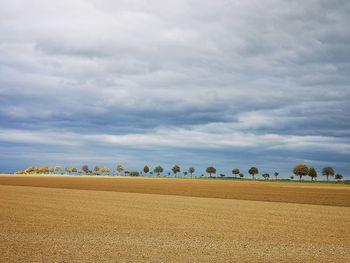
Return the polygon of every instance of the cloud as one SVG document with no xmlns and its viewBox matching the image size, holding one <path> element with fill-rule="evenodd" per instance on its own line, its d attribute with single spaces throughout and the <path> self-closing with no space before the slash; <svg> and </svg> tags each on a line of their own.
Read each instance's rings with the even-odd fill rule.
<svg viewBox="0 0 350 263">
<path fill-rule="evenodd" d="M 230 159 L 255 153 L 251 162 L 267 162 L 282 169 L 299 159 L 273 161 L 274 156 L 307 155 L 317 165 L 329 155 L 338 156 L 331 161 L 347 174 L 350 168 L 343 160 L 349 157 L 349 144 L 350 56 L 349 19 L 350 5 L 347 1 L 301 1 L 287 2 L 274 0 L 262 1 L 196 1 L 192 0 L 168 1 L 122 1 L 66 0 L 54 3 L 37 0 L 26 1 L 4 0 L 0 12 L 0 144 L 5 150 L 16 146 L 28 152 L 28 145 L 45 152 L 45 144 L 57 150 L 54 159 L 66 160 L 72 146 L 80 149 L 80 156 L 87 156 L 82 152 L 94 150 L 95 154 L 89 155 L 89 160 L 97 159 L 110 144 L 123 148 L 130 160 L 141 159 L 136 149 L 151 149 L 158 152 L 159 162 L 170 162 L 167 157 L 193 153 L 192 161 L 198 164 L 210 158 L 228 169 Z M 104 157 L 109 160 L 114 153 L 107 151 Z M 4 161 L 17 158 L 13 152 Z M 8 169 L 17 169 L 17 165 L 10 164 Z M 50 162 L 49 158 L 42 158 L 42 162 Z"/>
</svg>

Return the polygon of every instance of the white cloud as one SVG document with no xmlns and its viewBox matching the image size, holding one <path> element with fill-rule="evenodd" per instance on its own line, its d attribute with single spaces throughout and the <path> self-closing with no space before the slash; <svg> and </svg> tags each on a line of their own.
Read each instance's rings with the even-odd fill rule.
<svg viewBox="0 0 350 263">
<path fill-rule="evenodd" d="M 206 133 L 204 127 L 197 127 L 191 130 L 179 129 L 161 129 L 152 133 L 142 134 L 111 135 L 107 134 L 101 134 L 83 135 L 76 133 L 69 132 L 37 131 L 5 130 L 0 130 L 0 140 L 10 142 L 20 142 L 32 144 L 56 145 L 58 146 L 67 145 L 79 147 L 91 143 L 100 145 L 100 147 L 127 146 L 137 147 L 141 148 L 146 147 L 170 147 L 174 148 L 207 149 L 248 148 L 291 150 L 328 150 L 334 152 L 350 154 L 350 143 L 348 139 L 344 139 L 324 136 L 298 136 L 271 134 L 265 134 L 259 135 L 252 133 L 237 132 L 213 133 Z"/>
</svg>

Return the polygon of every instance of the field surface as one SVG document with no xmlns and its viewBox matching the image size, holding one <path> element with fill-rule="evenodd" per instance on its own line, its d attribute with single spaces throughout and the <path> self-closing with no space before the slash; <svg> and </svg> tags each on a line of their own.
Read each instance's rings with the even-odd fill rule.
<svg viewBox="0 0 350 263">
<path fill-rule="evenodd" d="M 312 204 L 350 207 L 350 185 L 340 184 L 309 183 L 289 182 L 272 182 L 241 180 L 221 180 L 199 179 L 192 180 L 188 179 L 160 178 L 153 178 L 113 177 L 100 177 L 82 176 L 78 177 L 68 176 L 27 176 L 29 175 L 17 176 L 12 175 L 10 176 L 0 176 L 0 185 L 32 186 L 41 187 L 106 191 L 157 194 L 187 196 L 245 200 L 283 202 L 305 204 Z"/>
<path fill-rule="evenodd" d="M 280 183 L 201 180 L 122 178 L 55 177 L 33 176 L 0 176 L 0 262 L 350 262 L 350 222 L 349 187 L 345 185 Z"/>
</svg>

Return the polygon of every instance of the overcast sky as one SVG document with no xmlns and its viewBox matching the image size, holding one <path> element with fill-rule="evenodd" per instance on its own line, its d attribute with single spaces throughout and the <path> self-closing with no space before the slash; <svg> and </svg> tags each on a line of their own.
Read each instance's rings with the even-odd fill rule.
<svg viewBox="0 0 350 263">
<path fill-rule="evenodd" d="M 221 172 L 229 173 L 232 168 L 238 167 L 246 173 L 251 165 L 259 166 L 261 172 L 279 171 L 288 177 L 294 165 L 303 161 L 319 170 L 326 165 L 334 166 L 336 171 L 348 176 L 350 171 L 350 1 L 322 0 L 279 1 L 189 0 L 62 0 L 58 1 L 30 0 L 0 0 L 0 170 L 14 171 L 30 165 L 110 165 L 121 163 L 131 170 L 141 168 L 145 164 L 152 166 L 161 164 L 168 170 L 175 163 L 186 169 L 193 165 L 201 174 L 206 166 L 213 165 Z"/>
</svg>

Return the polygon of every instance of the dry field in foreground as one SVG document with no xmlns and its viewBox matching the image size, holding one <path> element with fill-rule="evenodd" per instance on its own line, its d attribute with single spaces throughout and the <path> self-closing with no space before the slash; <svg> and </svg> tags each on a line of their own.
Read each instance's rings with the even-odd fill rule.
<svg viewBox="0 0 350 263">
<path fill-rule="evenodd" d="M 350 208 L 343 206 L 316 205 L 275 202 L 253 201 L 200 197 L 134 193 L 107 191 L 84 190 L 5 185 L 0 181 L 0 262 L 162 262 L 350 262 Z M 115 179 L 116 182 L 128 182 L 130 190 L 139 179 L 123 179 Z M 269 190 L 279 192 L 283 187 L 288 193 L 288 186 L 277 183 Z M 328 194 L 328 190 L 348 190 L 331 186 L 327 187 L 319 187 Z M 171 181 L 176 183 L 191 180 L 148 180 L 167 183 Z M 248 189 L 249 182 L 245 182 L 241 187 Z M 89 178 L 77 178 L 81 181 Z M 237 183 L 220 181 L 220 183 Z M 160 188 L 154 187 L 150 192 Z M 93 178 L 104 180 L 108 178 Z M 257 183 L 252 183 L 255 188 Z"/>
</svg>

